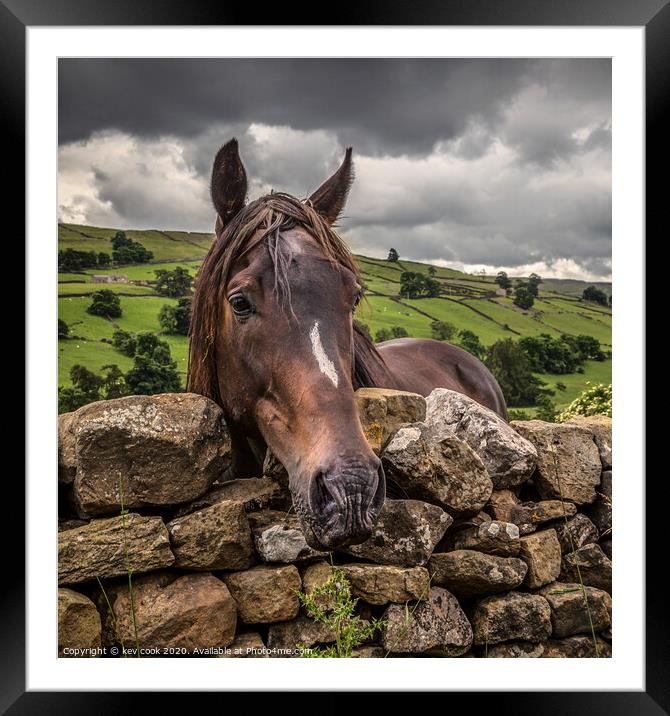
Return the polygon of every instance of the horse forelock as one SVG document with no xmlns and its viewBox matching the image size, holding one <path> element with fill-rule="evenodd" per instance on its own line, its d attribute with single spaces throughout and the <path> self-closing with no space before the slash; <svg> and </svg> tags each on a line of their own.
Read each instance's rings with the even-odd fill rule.
<svg viewBox="0 0 670 716">
<path fill-rule="evenodd" d="M 223 228 L 217 223 L 216 237 L 198 273 L 192 304 L 188 369 L 188 390 L 201 394 L 221 403 L 218 386 L 218 368 L 214 346 L 216 338 L 220 306 L 235 263 L 246 253 L 261 243 L 265 244 L 274 269 L 274 291 L 279 302 L 291 310 L 291 285 L 289 269 L 293 256 L 291 244 L 283 236 L 288 231 L 298 226 L 308 232 L 332 266 L 347 268 L 360 280 L 360 271 L 347 245 L 334 229 L 318 214 L 309 201 L 303 202 L 285 193 L 272 193 L 250 203 Z M 374 373 L 383 360 L 370 341 L 364 340 L 355 332 L 354 386 L 373 385 Z M 359 380 L 355 379 L 358 367 Z"/>
</svg>

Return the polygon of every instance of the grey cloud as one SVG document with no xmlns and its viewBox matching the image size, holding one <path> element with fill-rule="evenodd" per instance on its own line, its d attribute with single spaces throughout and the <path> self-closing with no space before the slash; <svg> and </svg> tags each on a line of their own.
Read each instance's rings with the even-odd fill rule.
<svg viewBox="0 0 670 716">
<path fill-rule="evenodd" d="M 548 268 L 572 262 L 582 271 L 604 277 L 611 269 L 611 71 L 607 60 L 60 60 L 59 81 L 61 215 L 64 220 L 124 227 L 211 230 L 214 215 L 208 196 L 208 179 L 214 154 L 221 144 L 236 135 L 250 179 L 250 197 L 275 189 L 306 197 L 339 165 L 345 147 L 353 144 L 357 176 L 341 227 L 354 250 L 383 257 L 392 244 L 407 258 L 514 267 L 543 262 Z"/>
<path fill-rule="evenodd" d="M 251 122 L 290 126 L 302 130 L 325 129 L 335 133 L 342 144 L 355 144 L 360 151 L 370 154 L 428 153 L 435 142 L 457 138 L 473 118 L 488 126 L 495 126 L 514 95 L 531 81 L 543 82 L 559 98 L 572 90 L 563 76 L 594 74 L 583 69 L 589 62 L 602 65 L 593 81 L 608 71 L 609 61 L 562 60 L 559 64 L 540 60 L 392 59 L 342 59 L 60 59 L 59 64 L 59 135 L 61 143 L 85 139 L 97 130 L 114 129 L 142 136 L 154 137 L 167 134 L 190 138 L 206 132 L 212 124 L 247 124 Z M 590 95 L 609 96 L 606 83 L 595 82 Z M 581 99 L 583 79 L 577 90 Z"/>
</svg>

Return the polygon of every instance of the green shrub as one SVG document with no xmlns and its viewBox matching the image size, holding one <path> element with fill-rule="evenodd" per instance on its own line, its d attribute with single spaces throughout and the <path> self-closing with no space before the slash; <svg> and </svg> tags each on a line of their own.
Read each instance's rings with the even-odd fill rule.
<svg viewBox="0 0 670 716">
<path fill-rule="evenodd" d="M 112 253 L 112 257 L 115 263 L 119 264 L 138 263 L 146 263 L 153 258 L 153 253 L 147 249 L 140 243 L 128 238 L 124 231 L 118 231 L 111 240 L 113 249 Z"/>
<path fill-rule="evenodd" d="M 519 284 L 515 289 L 513 303 L 519 307 L 525 310 L 529 309 L 533 306 L 535 297 L 532 288 L 526 284 Z"/>
<path fill-rule="evenodd" d="M 185 296 L 190 293 L 193 279 L 189 272 L 181 266 L 177 266 L 174 270 L 170 271 L 162 269 L 154 271 L 156 277 L 155 290 L 159 295 L 175 298 L 181 296 Z"/>
<path fill-rule="evenodd" d="M 597 415 L 604 415 L 612 418 L 612 385 L 601 384 L 597 384 L 588 388 L 584 391 L 561 413 L 556 418 L 556 422 L 565 422 L 578 415 L 586 416 Z"/>
<path fill-rule="evenodd" d="M 298 592 L 298 597 L 308 616 L 327 627 L 335 636 L 335 642 L 332 646 L 309 649 L 301 644 L 296 645 L 301 651 L 302 656 L 312 658 L 349 658 L 353 656 L 354 650 L 367 640 L 371 639 L 384 624 L 383 620 L 374 618 L 368 623 L 354 613 L 358 599 L 352 597 L 350 585 L 342 569 L 331 565 L 331 577 L 322 585 L 317 587 L 309 594 Z"/>
<path fill-rule="evenodd" d="M 458 334 L 460 347 L 461 347 L 482 361 L 486 353 L 486 349 L 476 334 L 468 329 L 463 329 Z"/>
<path fill-rule="evenodd" d="M 134 357 L 136 348 L 136 336 L 129 332 L 122 330 L 117 330 L 113 332 L 112 344 L 116 350 L 129 357 Z"/>
<path fill-rule="evenodd" d="M 509 407 L 523 407 L 533 405 L 547 406 L 546 399 L 554 393 L 546 388 L 545 384 L 533 374 L 531 362 L 519 343 L 509 339 L 498 341 L 488 348 L 485 359 L 485 363 L 498 382 Z"/>
<path fill-rule="evenodd" d="M 103 289 L 92 294 L 92 304 L 86 309 L 89 314 L 110 318 L 120 317 L 122 313 L 120 298 L 113 292 L 107 289 Z"/>
<path fill-rule="evenodd" d="M 432 338 L 437 339 L 435 340 L 450 341 L 457 334 L 457 327 L 454 325 L 448 322 L 437 320 L 433 320 L 430 325 Z"/>
<path fill-rule="evenodd" d="M 71 368 L 70 374 L 73 385 L 69 387 L 61 386 L 58 390 L 58 413 L 70 412 L 76 410 L 84 405 L 99 400 L 117 398 L 127 394 L 126 385 L 122 373 L 116 364 L 102 366 L 103 375 L 97 375 L 78 363 Z"/>
<path fill-rule="evenodd" d="M 167 392 L 181 392 L 181 382 L 176 363 L 172 358 L 169 344 L 150 332 L 145 332 L 137 335 L 133 367 L 125 375 L 125 381 L 130 393 L 138 395 L 150 395 Z"/>
<path fill-rule="evenodd" d="M 401 326 L 393 326 L 391 329 L 384 328 L 377 331 L 375 335 L 375 343 L 379 343 L 397 338 L 408 337 L 409 334 L 405 328 Z"/>
<path fill-rule="evenodd" d="M 159 312 L 158 319 L 160 325 L 164 333 L 170 335 L 188 335 L 191 316 L 191 309 L 192 299 L 189 297 L 179 298 L 177 306 L 172 306 L 168 304 L 163 305 Z"/>
</svg>

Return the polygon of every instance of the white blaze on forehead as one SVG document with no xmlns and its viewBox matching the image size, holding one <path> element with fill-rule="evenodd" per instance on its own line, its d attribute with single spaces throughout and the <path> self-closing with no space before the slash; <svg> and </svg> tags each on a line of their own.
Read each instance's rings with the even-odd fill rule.
<svg viewBox="0 0 670 716">
<path fill-rule="evenodd" d="M 319 366 L 320 371 L 337 387 L 339 380 L 338 374 L 333 363 L 325 352 L 321 341 L 318 321 L 316 321 L 310 331 L 309 335 L 313 353 Z"/>
</svg>

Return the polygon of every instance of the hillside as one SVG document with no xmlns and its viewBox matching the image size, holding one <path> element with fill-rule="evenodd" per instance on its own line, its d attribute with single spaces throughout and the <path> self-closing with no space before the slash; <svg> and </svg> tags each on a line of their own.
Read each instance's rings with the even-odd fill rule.
<svg viewBox="0 0 670 716">
<path fill-rule="evenodd" d="M 548 334 L 553 336 L 586 334 L 597 338 L 606 350 L 611 350 L 611 309 L 580 301 L 579 296 L 588 283 L 571 280 L 548 279 L 540 288 L 540 296 L 531 310 L 524 311 L 514 306 L 510 298 L 494 294 L 497 287 L 492 276 L 471 275 L 450 268 L 436 267 L 434 277 L 442 282 L 443 296 L 411 300 L 399 298 L 400 275 L 404 271 L 428 273 L 429 264 L 401 260 L 396 263 L 364 256 L 357 256 L 367 290 L 367 299 L 357 309 L 357 319 L 368 325 L 373 336 L 379 329 L 402 325 L 413 337 L 430 337 L 432 320 L 448 321 L 460 329 L 467 329 L 477 334 L 485 346 L 501 339 Z M 59 341 L 59 385 L 70 385 L 69 368 L 78 363 L 98 372 L 106 364 L 115 363 L 125 372 L 133 362 L 101 339 L 110 339 L 116 327 L 134 332 L 146 330 L 160 332 L 157 316 L 162 305 L 176 301 L 157 296 L 151 285 L 142 285 L 155 279 L 154 271 L 182 266 L 194 275 L 211 242 L 212 234 L 152 230 L 140 231 L 127 230 L 126 235 L 154 253 L 152 263 L 59 274 L 59 317 L 66 321 L 74 338 Z M 611 382 L 611 360 L 602 362 L 588 361 L 582 373 L 540 376 L 553 390 L 558 382 L 566 386 L 553 397 L 558 407 L 566 406 L 583 390 L 587 382 Z M 111 253 L 110 239 L 117 229 L 60 224 L 59 229 L 59 248 Z M 113 321 L 87 314 L 86 308 L 90 303 L 90 294 L 102 288 L 110 289 L 121 296 L 123 316 Z M 178 336 L 165 336 L 184 378 L 187 364 L 187 338 Z M 135 283 L 101 284 L 92 282 L 92 275 L 122 275 Z M 612 285 L 600 283 L 599 287 L 610 295 Z"/>
</svg>

